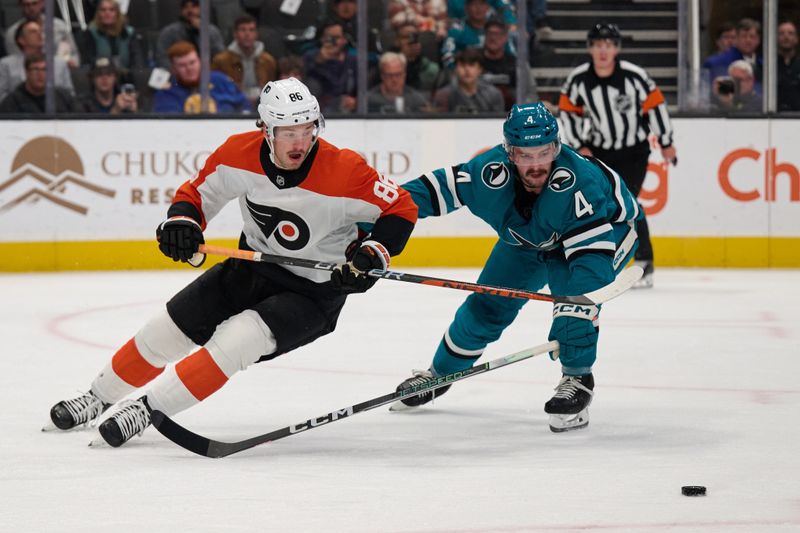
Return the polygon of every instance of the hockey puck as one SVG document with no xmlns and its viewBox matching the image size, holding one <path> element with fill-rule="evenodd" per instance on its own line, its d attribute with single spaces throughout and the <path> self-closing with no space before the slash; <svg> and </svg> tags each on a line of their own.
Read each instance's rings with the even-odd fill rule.
<svg viewBox="0 0 800 533">
<path fill-rule="evenodd" d="M 685 496 L 706 496 L 706 486 L 683 486 L 681 489 L 682 494 Z"/>
</svg>

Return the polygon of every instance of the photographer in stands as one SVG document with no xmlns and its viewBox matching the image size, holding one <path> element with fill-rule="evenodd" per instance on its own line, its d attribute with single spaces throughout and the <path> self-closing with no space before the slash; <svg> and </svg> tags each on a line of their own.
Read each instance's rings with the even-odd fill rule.
<svg viewBox="0 0 800 533">
<path fill-rule="evenodd" d="M 126 83 L 118 88 L 119 76 L 118 70 L 108 57 L 99 57 L 95 62 L 88 74 L 90 83 L 90 92 L 83 97 L 80 102 L 83 109 L 86 113 L 109 114 L 132 113 L 138 112 L 137 92 L 132 84 Z"/>
<path fill-rule="evenodd" d="M 746 112 L 759 113 L 762 108 L 761 97 L 755 91 L 755 80 L 752 67 L 746 60 L 737 60 L 728 67 L 728 77 L 717 77 L 712 87 L 714 108 L 718 111 L 725 112 Z"/>
</svg>

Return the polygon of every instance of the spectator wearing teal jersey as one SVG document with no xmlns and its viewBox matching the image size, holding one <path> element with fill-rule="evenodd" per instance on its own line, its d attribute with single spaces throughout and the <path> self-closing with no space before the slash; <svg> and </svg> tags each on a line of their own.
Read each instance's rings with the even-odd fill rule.
<svg viewBox="0 0 800 533">
<path fill-rule="evenodd" d="M 515 2 L 512 3 L 510 0 L 488 0 L 488 4 L 494 12 L 495 16 L 500 18 L 514 31 L 516 23 L 516 18 L 514 6 Z M 466 15 L 465 8 L 466 0 L 448 0 L 447 4 L 448 14 L 448 18 L 456 20 L 463 20 Z"/>
<path fill-rule="evenodd" d="M 490 12 L 487 0 L 466 0 L 465 8 L 467 16 L 464 20 L 453 24 L 442 46 L 442 63 L 446 68 L 451 69 L 455 66 L 455 54 L 467 48 L 480 48 L 484 47 L 485 31 L 485 25 L 489 18 Z M 507 51 L 512 55 L 516 55 L 516 49 L 511 39 L 506 44 Z"/>
</svg>

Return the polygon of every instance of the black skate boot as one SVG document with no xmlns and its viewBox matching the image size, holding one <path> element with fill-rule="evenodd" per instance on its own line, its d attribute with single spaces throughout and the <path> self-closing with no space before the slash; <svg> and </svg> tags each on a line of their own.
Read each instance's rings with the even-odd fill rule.
<svg viewBox="0 0 800 533">
<path fill-rule="evenodd" d="M 100 434 L 107 444 L 113 447 L 119 447 L 135 435 L 141 435 L 150 424 L 151 416 L 151 410 L 144 396 L 136 400 L 129 400 L 121 403 L 119 409 L 108 418 L 100 424 L 99 429 Z"/>
<path fill-rule="evenodd" d="M 452 385 L 447 385 L 432 391 L 423 392 L 417 395 L 409 397 L 394 403 L 390 408 L 391 411 L 400 411 L 413 409 L 430 402 L 435 398 L 442 396 Z M 412 377 L 405 380 L 397 387 L 396 391 L 401 392 L 417 387 L 435 379 L 429 370 L 414 370 Z"/>
<path fill-rule="evenodd" d="M 60 430 L 69 430 L 81 425 L 86 425 L 96 420 L 103 412 L 109 408 L 111 404 L 104 403 L 90 391 L 76 398 L 59 402 L 51 408 L 50 417 L 53 425 Z M 44 430 L 53 429 L 45 426 Z"/>
<path fill-rule="evenodd" d="M 545 405 L 545 412 L 550 414 L 550 429 L 554 432 L 562 432 L 585 427 L 589 424 L 588 406 L 592 402 L 594 382 L 592 373 L 581 376 L 563 376 L 555 389 L 556 393 Z"/>
<path fill-rule="evenodd" d="M 633 285 L 633 289 L 652 288 L 654 283 L 653 279 L 654 275 L 654 268 L 652 260 L 636 260 L 633 264 L 640 266 L 643 270 L 643 276 Z"/>
</svg>

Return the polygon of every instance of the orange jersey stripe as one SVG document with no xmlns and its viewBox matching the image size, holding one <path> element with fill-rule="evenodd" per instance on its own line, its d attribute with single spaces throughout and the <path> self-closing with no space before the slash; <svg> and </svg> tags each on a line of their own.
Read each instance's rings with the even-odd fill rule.
<svg viewBox="0 0 800 533">
<path fill-rule="evenodd" d="M 182 383 L 197 400 L 202 401 L 220 388 L 227 382 L 228 378 L 219 367 L 205 348 L 201 348 L 196 352 L 180 361 L 175 368 L 177 374 Z"/>
<path fill-rule="evenodd" d="M 396 215 L 406 219 L 413 223 L 417 221 L 417 208 L 408 192 L 385 179 L 389 184 L 394 185 L 397 196 L 391 203 L 384 198 L 391 198 L 393 193 L 377 195 L 386 191 L 375 188 L 390 187 L 384 183 L 376 186 L 375 182 L 380 178 L 377 172 L 358 154 L 351 150 L 342 150 L 320 138 L 317 153 L 306 178 L 298 187 L 324 196 L 353 198 L 366 201 L 379 207 L 384 215 Z M 204 166 L 195 177 L 181 185 L 174 197 L 173 203 L 183 201 L 193 204 L 201 214 L 201 228 L 205 229 L 207 223 L 202 203 L 202 198 L 198 189 L 221 164 L 257 174 L 265 174 L 260 159 L 261 147 L 264 136 L 259 130 L 232 136 L 209 157 Z"/>
<path fill-rule="evenodd" d="M 263 175 L 263 171 L 260 161 L 260 147 L 264 135 L 259 131 L 253 131 L 231 136 L 207 159 L 203 167 L 196 176 L 181 185 L 175 195 L 173 203 L 184 201 L 193 204 L 202 216 L 201 229 L 205 230 L 207 222 L 203 208 L 201 196 L 198 189 L 224 160 L 226 164 Z"/>
<path fill-rule="evenodd" d="M 642 109 L 645 113 L 661 104 L 665 102 L 662 92 L 657 88 L 650 92 L 648 96 L 642 105 Z"/>
<path fill-rule="evenodd" d="M 134 338 L 132 338 L 116 352 L 112 359 L 112 369 L 121 379 L 130 385 L 138 388 L 143 386 L 159 375 L 164 369 L 152 365 L 143 358 L 135 344 Z"/>
<path fill-rule="evenodd" d="M 418 210 L 409 193 L 387 178 L 382 178 L 375 169 L 370 166 L 362 156 L 351 150 L 338 148 L 323 139 L 319 139 L 320 146 L 313 164 L 306 179 L 298 187 L 327 196 L 353 198 L 362 200 L 380 207 L 383 215 L 397 215 L 413 223 L 417 220 Z M 386 201 L 394 194 L 384 194 L 391 185 L 399 194 L 392 202 Z"/>
<path fill-rule="evenodd" d="M 574 113 L 582 115 L 584 110 L 583 106 L 577 106 L 571 102 L 567 95 L 561 93 L 559 100 L 559 109 L 563 111 L 568 112 Z"/>
</svg>

